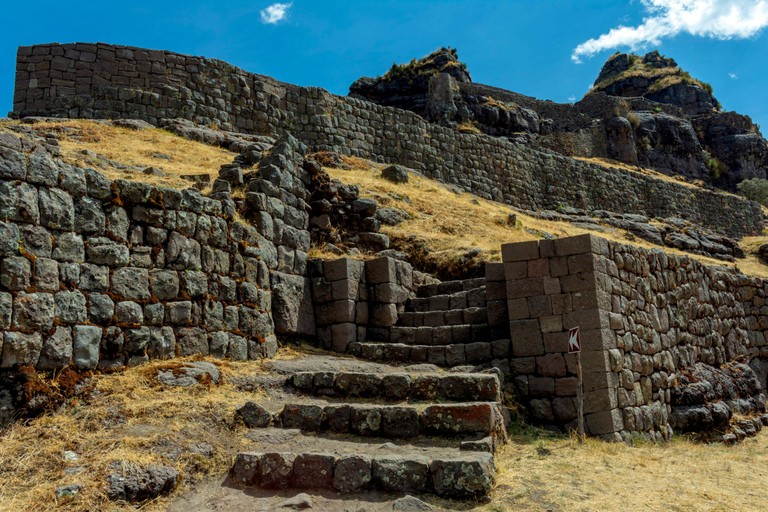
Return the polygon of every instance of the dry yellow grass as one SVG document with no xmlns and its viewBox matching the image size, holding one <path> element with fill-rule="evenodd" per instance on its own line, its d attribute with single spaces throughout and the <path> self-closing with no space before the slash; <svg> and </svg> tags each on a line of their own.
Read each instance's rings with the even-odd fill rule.
<svg viewBox="0 0 768 512">
<path fill-rule="evenodd" d="M 179 178 L 184 174 L 211 174 L 211 179 L 215 178 L 221 164 L 231 163 L 235 154 L 223 149 L 188 140 L 161 129 L 151 129 L 139 131 L 105 125 L 85 120 L 64 120 L 35 124 L 31 128 L 59 133 L 62 158 L 67 162 L 80 167 L 91 167 L 97 169 L 111 179 L 122 179 L 140 181 L 163 187 L 184 189 L 192 186 L 192 182 Z M 152 166 L 161 168 L 167 176 L 163 177 L 150 176 L 134 172 L 127 172 L 104 165 L 98 160 L 87 157 L 82 154 L 82 150 L 90 150 L 99 155 L 122 164 L 139 166 L 143 168 Z M 168 155 L 170 160 L 154 157 L 153 153 Z M 7 130 L 7 126 L 18 122 L 0 125 L 0 130 Z"/>
<path fill-rule="evenodd" d="M 509 206 L 479 198 L 467 193 L 458 194 L 434 181 L 412 175 L 408 184 L 394 184 L 382 178 L 380 173 L 382 166 L 364 162 L 354 165 L 356 159 L 347 159 L 353 164 L 351 169 L 326 169 L 332 177 L 360 186 L 362 196 L 376 199 L 381 206 L 399 208 L 412 215 L 413 219 L 394 227 L 383 226 L 381 230 L 394 240 L 415 236 L 425 240 L 432 252 L 431 256 L 436 259 L 449 259 L 473 249 L 481 249 L 487 261 L 500 261 L 500 244 L 538 239 L 538 235 L 527 232 L 524 228 L 549 233 L 559 237 L 572 236 L 593 232 L 566 222 L 540 220 L 517 212 Z M 768 266 L 763 264 L 747 249 L 748 257 L 733 264 L 666 247 L 665 251 L 673 254 L 688 255 L 706 264 L 736 268 L 747 274 L 768 277 Z M 660 248 L 655 245 L 635 238 L 620 230 L 594 233 L 610 240 L 647 248 Z M 755 246 L 768 240 L 759 238 L 744 238 L 743 246 Z M 512 226 L 506 223 L 510 213 L 517 213 L 518 226 Z M 401 199 L 406 196 L 410 200 L 410 204 Z"/>
<path fill-rule="evenodd" d="M 258 393 L 241 391 L 229 382 L 232 377 L 252 375 L 263 371 L 262 362 L 241 363 L 206 359 L 217 364 L 225 380 L 223 385 L 211 387 L 169 388 L 158 385 L 153 377 L 157 369 L 169 363 L 157 361 L 120 373 L 93 377 L 97 393 L 87 402 L 72 400 L 58 412 L 40 417 L 25 423 L 16 423 L 0 434 L 0 511 L 97 510 L 133 510 L 133 506 L 120 506 L 107 502 L 103 476 L 109 473 L 110 463 L 123 460 L 143 465 L 154 463 L 176 467 L 185 479 L 179 491 L 188 486 L 193 471 L 198 477 L 208 474 L 223 474 L 231 467 L 232 457 L 246 442 L 242 435 L 246 427 L 235 420 L 234 410 L 244 403 L 257 397 Z M 185 452 L 174 462 L 160 454 L 163 447 L 185 447 L 203 441 L 215 447 L 215 455 L 211 459 Z M 62 455 L 65 450 L 75 451 L 81 459 L 72 465 L 86 467 L 83 472 L 73 476 L 65 476 Z M 84 490 L 73 499 L 55 500 L 55 488 L 74 483 L 84 484 Z M 147 505 L 146 510 L 164 510 L 168 499 L 160 499 Z M 296 352 L 281 351 L 281 357 L 295 357 Z"/>
<path fill-rule="evenodd" d="M 590 440 L 582 448 L 575 439 L 537 439 L 529 437 L 518 438 L 505 447 L 497 458 L 497 483 L 492 503 L 481 510 L 492 512 L 532 510 L 623 512 L 654 512 L 662 510 L 693 512 L 762 510 L 768 497 L 765 482 L 768 471 L 768 433 L 764 432 L 735 446 L 700 444 L 679 437 L 666 444 L 642 444 L 633 447 Z"/>
</svg>

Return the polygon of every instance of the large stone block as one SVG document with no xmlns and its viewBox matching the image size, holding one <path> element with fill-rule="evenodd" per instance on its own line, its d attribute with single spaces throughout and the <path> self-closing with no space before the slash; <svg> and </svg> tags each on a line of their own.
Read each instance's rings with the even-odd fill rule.
<svg viewBox="0 0 768 512">
<path fill-rule="evenodd" d="M 321 429 L 323 409 L 319 406 L 315 405 L 293 404 L 285 404 L 281 415 L 283 427 L 300 429 L 306 431 L 318 431 Z"/>
<path fill-rule="evenodd" d="M 101 265 L 118 266 L 125 266 L 129 264 L 130 260 L 130 252 L 127 245 L 115 242 L 107 238 L 89 238 L 86 242 L 86 253 L 88 262 Z"/>
<path fill-rule="evenodd" d="M 259 461 L 263 454 L 259 453 L 238 453 L 232 469 L 232 478 L 241 485 L 250 486 L 258 486 L 260 482 Z"/>
<path fill-rule="evenodd" d="M 61 230 L 71 230 L 75 224 L 75 211 L 72 196 L 65 191 L 55 188 L 46 189 L 42 188 L 39 193 L 39 202 L 41 222 L 45 227 Z"/>
<path fill-rule="evenodd" d="M 272 275 L 272 314 L 275 325 L 275 331 L 279 334 L 312 336 L 316 333 L 315 318 L 315 309 L 313 305 L 310 284 L 310 280 L 301 276 L 290 275 L 275 271 Z M 324 325 L 336 321 L 335 311 L 327 310 L 328 317 L 324 318 Z M 347 315 L 341 317 L 346 318 L 352 315 L 351 320 L 340 320 L 344 321 L 354 321 L 354 312 L 347 311 Z M 346 302 L 340 305 L 350 307 Z"/>
<path fill-rule="evenodd" d="M 84 242 L 81 236 L 70 232 L 65 232 L 57 235 L 54 244 L 52 254 L 52 258 L 60 261 L 78 263 L 83 262 L 85 258 L 85 253 Z"/>
<path fill-rule="evenodd" d="M 152 293 L 156 298 L 162 301 L 172 300 L 178 297 L 179 289 L 179 280 L 178 273 L 173 270 L 164 270 L 157 269 L 149 271 L 149 282 Z"/>
<path fill-rule="evenodd" d="M 115 310 L 114 302 L 107 294 L 91 293 L 88 295 L 89 309 L 89 318 L 92 323 L 101 324 L 105 324 L 111 321 Z"/>
<path fill-rule="evenodd" d="M 126 299 L 133 300 L 146 300 L 151 298 L 149 287 L 149 275 L 147 269 L 131 267 L 122 267 L 114 270 L 112 276 L 112 291 L 117 295 Z"/>
<path fill-rule="evenodd" d="M 429 482 L 429 459 L 423 456 L 415 455 L 406 456 L 384 456 L 374 458 L 372 462 L 372 482 L 375 487 L 386 492 L 423 492 L 427 490 Z"/>
<path fill-rule="evenodd" d="M 83 196 L 76 199 L 74 206 L 75 213 L 74 224 L 75 231 L 87 234 L 91 234 L 99 236 L 104 234 L 106 226 L 106 217 L 100 201 L 87 196 Z"/>
<path fill-rule="evenodd" d="M 502 252 L 502 261 L 505 263 L 531 260 L 539 258 L 539 242 L 535 240 L 534 241 L 518 242 L 516 243 L 502 244 L 501 248 Z"/>
<path fill-rule="evenodd" d="M 72 329 L 69 327 L 64 327 L 58 326 L 53 335 L 48 337 L 45 341 L 37 364 L 37 369 L 42 370 L 54 370 L 63 368 L 67 366 L 71 363 L 73 352 L 73 344 Z"/>
<path fill-rule="evenodd" d="M 53 327 L 55 303 L 53 294 L 36 292 L 31 294 L 23 293 L 19 293 L 15 298 L 13 302 L 13 324 L 16 329 L 26 332 L 41 331 L 48 331 Z"/>
<path fill-rule="evenodd" d="M 52 247 L 53 245 L 51 232 L 43 226 L 27 225 L 20 226 L 20 233 L 22 241 L 22 249 L 24 253 L 39 257 L 50 258 L 52 254 Z"/>
<path fill-rule="evenodd" d="M 2 359 L 0 366 L 6 368 L 10 368 L 17 364 L 35 366 L 38 362 L 43 343 L 42 337 L 40 332 L 27 333 L 6 331 L 4 335 Z"/>
<path fill-rule="evenodd" d="M 485 496 L 490 493 L 494 478 L 494 464 L 493 453 L 475 453 L 470 455 L 454 458 L 438 458 L 433 460 L 430 468 L 431 478 L 435 492 L 438 496 L 459 499 L 475 498 Z"/>
<path fill-rule="evenodd" d="M 102 329 L 96 326 L 80 325 L 73 326 L 74 335 L 73 352 L 75 366 L 81 369 L 92 369 L 97 367 L 99 360 L 99 349 L 102 336 Z"/>
<path fill-rule="evenodd" d="M 8 290 L 17 291 L 25 290 L 29 288 L 31 284 L 32 271 L 30 262 L 27 258 L 21 257 L 9 257 L 2 259 L 0 266 L 0 284 Z"/>
<path fill-rule="evenodd" d="M 622 414 L 619 409 L 611 409 L 613 410 L 599 412 L 585 415 L 586 426 L 590 435 L 598 435 L 609 434 L 614 432 L 618 432 L 624 429 L 624 424 Z"/>
<path fill-rule="evenodd" d="M 333 488 L 334 472 L 334 466 L 336 461 L 336 457 L 332 455 L 313 453 L 304 453 L 298 455 L 294 462 L 292 483 L 294 487 L 302 489 L 322 489 L 327 490 Z"/>
<path fill-rule="evenodd" d="M 497 431 L 501 425 L 501 414 L 498 405 L 490 403 L 470 403 L 466 404 L 435 405 L 427 407 L 421 415 L 420 424 L 425 430 L 445 435 L 449 434 L 492 433 Z"/>
<path fill-rule="evenodd" d="M 209 348 L 207 332 L 199 328 L 179 328 L 177 331 L 177 354 L 182 357 L 199 354 L 204 355 L 209 355 Z"/>
<path fill-rule="evenodd" d="M 293 473 L 293 465 L 297 455 L 290 453 L 267 453 L 260 457 L 259 466 L 259 473 L 260 477 L 259 482 L 260 487 L 267 489 L 286 489 L 290 487 Z"/>
<path fill-rule="evenodd" d="M 381 429 L 383 436 L 392 439 L 404 439 L 417 437 L 419 433 L 418 413 L 415 408 L 409 407 L 385 407 L 381 409 L 382 424 Z"/>
<path fill-rule="evenodd" d="M 568 256 L 577 254 L 590 253 L 600 254 L 601 250 L 600 239 L 594 235 L 590 234 L 585 234 L 569 237 L 561 238 L 554 241 L 554 247 L 556 256 Z"/>
<path fill-rule="evenodd" d="M 363 273 L 364 263 L 360 261 L 349 258 L 341 258 L 336 260 L 325 261 L 323 265 L 326 280 L 330 282 L 343 280 L 360 281 Z"/>
<path fill-rule="evenodd" d="M 341 455 L 335 463 L 333 485 L 336 490 L 340 492 L 358 492 L 367 488 L 371 481 L 371 459 L 369 455 L 355 454 L 351 455 Z"/>
<path fill-rule="evenodd" d="M 20 243 L 21 241 L 19 228 L 16 224 L 4 222 L 0 222 L 0 256 L 11 256 L 18 255 L 21 247 Z"/>
<path fill-rule="evenodd" d="M 0 219 L 14 221 L 36 224 L 40 223 L 40 214 L 38 204 L 38 192 L 36 187 L 28 183 L 24 182 L 0 181 Z"/>
<path fill-rule="evenodd" d="M 60 322 L 64 324 L 70 324 L 85 323 L 87 318 L 86 298 L 79 290 L 73 291 L 64 291 L 56 293 L 55 298 L 55 318 Z"/>
</svg>

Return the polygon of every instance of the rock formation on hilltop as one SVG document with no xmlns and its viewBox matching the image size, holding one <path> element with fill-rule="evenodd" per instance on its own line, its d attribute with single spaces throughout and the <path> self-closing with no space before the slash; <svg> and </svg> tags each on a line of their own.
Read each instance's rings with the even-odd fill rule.
<svg viewBox="0 0 768 512">
<path fill-rule="evenodd" d="M 692 78 L 688 73 L 679 68 L 674 59 L 664 57 L 656 50 L 642 57 L 632 54 L 615 53 L 607 60 L 589 93 L 604 92 L 610 96 L 631 97 L 644 97 L 652 101 L 678 106 L 688 116 L 709 114 L 720 109 L 722 105 L 714 98 L 712 87 L 708 84 Z"/>
<path fill-rule="evenodd" d="M 367 99 L 383 105 L 395 107 L 413 111 L 423 116 L 426 114 L 428 92 L 430 80 L 437 75 L 446 74 L 458 82 L 471 82 L 471 78 L 464 63 L 459 62 L 456 49 L 442 48 L 418 60 L 414 59 L 409 63 L 401 65 L 395 64 L 381 77 L 376 78 L 364 77 L 357 80 L 350 86 L 350 96 L 362 99 Z"/>
<path fill-rule="evenodd" d="M 350 88 L 350 96 L 415 112 L 432 122 L 466 131 L 480 132 L 572 156 L 606 158 L 629 164 L 653 168 L 666 174 L 680 176 L 733 191 L 741 180 L 756 177 L 765 179 L 768 168 L 768 146 L 759 129 L 748 116 L 722 111 L 710 85 L 692 77 L 678 66 L 675 60 L 653 51 L 644 56 L 616 53 L 607 60 L 592 88 L 582 100 L 574 104 L 559 104 L 472 82 L 465 65 L 459 62 L 456 50 L 445 48 L 405 65 L 394 65 L 383 77 L 358 79 Z"/>
</svg>

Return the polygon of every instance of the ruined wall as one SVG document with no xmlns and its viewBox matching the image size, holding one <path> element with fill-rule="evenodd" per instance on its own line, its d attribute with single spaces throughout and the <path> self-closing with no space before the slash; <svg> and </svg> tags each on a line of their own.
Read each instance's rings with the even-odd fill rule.
<svg viewBox="0 0 768 512">
<path fill-rule="evenodd" d="M 708 267 L 689 257 L 615 243 L 591 235 L 509 244 L 502 246 L 506 274 L 512 353 L 510 364 L 518 393 L 528 402 L 534 420 L 571 429 L 575 415 L 575 356 L 567 354 L 567 330 L 579 325 L 582 333 L 586 425 L 591 434 L 627 441 L 641 433 L 655 439 L 669 439 L 673 432 L 671 418 L 676 404 L 674 394 L 683 392 L 680 381 L 702 363 L 713 368 L 744 362 L 758 363 L 755 367 L 764 367 L 763 359 L 768 355 L 765 333 L 768 328 L 768 310 L 765 306 L 766 282 L 745 276 L 723 267 Z M 737 385 L 735 390 L 715 388 L 705 401 L 726 403 L 736 412 L 765 409 L 765 396 L 757 389 Z M 750 373 L 745 365 L 739 372 Z M 762 388 L 767 384 L 762 373 Z"/>
<path fill-rule="evenodd" d="M 337 97 L 317 88 L 304 88 L 249 73 L 221 61 L 129 47 L 79 43 L 64 45 L 45 45 L 18 48 L 14 115 L 46 115 L 89 118 L 139 118 L 155 124 L 162 118 L 182 118 L 209 125 L 255 133 L 280 134 L 290 131 L 313 151 L 330 150 L 378 160 L 403 164 L 432 178 L 455 184 L 481 196 L 531 210 L 571 206 L 589 210 L 599 209 L 622 213 L 642 213 L 652 217 L 681 217 L 722 233 L 738 236 L 763 230 L 762 214 L 756 204 L 732 196 L 696 189 L 619 169 L 610 169 L 483 135 L 457 133 L 454 129 L 433 125 L 412 113 L 346 97 Z"/>
<path fill-rule="evenodd" d="M 149 359 L 201 354 L 242 360 L 274 355 L 277 347 L 271 311 L 270 271 L 278 267 L 277 251 L 273 243 L 260 235 L 255 228 L 234 221 L 234 203 L 226 196 L 221 200 L 207 198 L 192 190 L 159 189 L 146 184 L 121 180 L 111 181 L 95 171 L 78 169 L 52 157 L 55 147 L 0 132 L 0 368 L 26 363 L 48 371 L 72 364 L 79 368 L 101 368 L 139 364 Z"/>
</svg>

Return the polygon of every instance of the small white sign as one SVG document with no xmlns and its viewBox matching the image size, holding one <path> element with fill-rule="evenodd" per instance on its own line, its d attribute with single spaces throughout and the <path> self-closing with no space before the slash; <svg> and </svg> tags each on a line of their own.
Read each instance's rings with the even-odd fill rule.
<svg viewBox="0 0 768 512">
<path fill-rule="evenodd" d="M 579 326 L 574 328 L 570 329 L 569 333 L 568 352 L 571 353 L 580 353 L 582 350 L 581 345 L 580 334 L 580 330 Z"/>
</svg>

